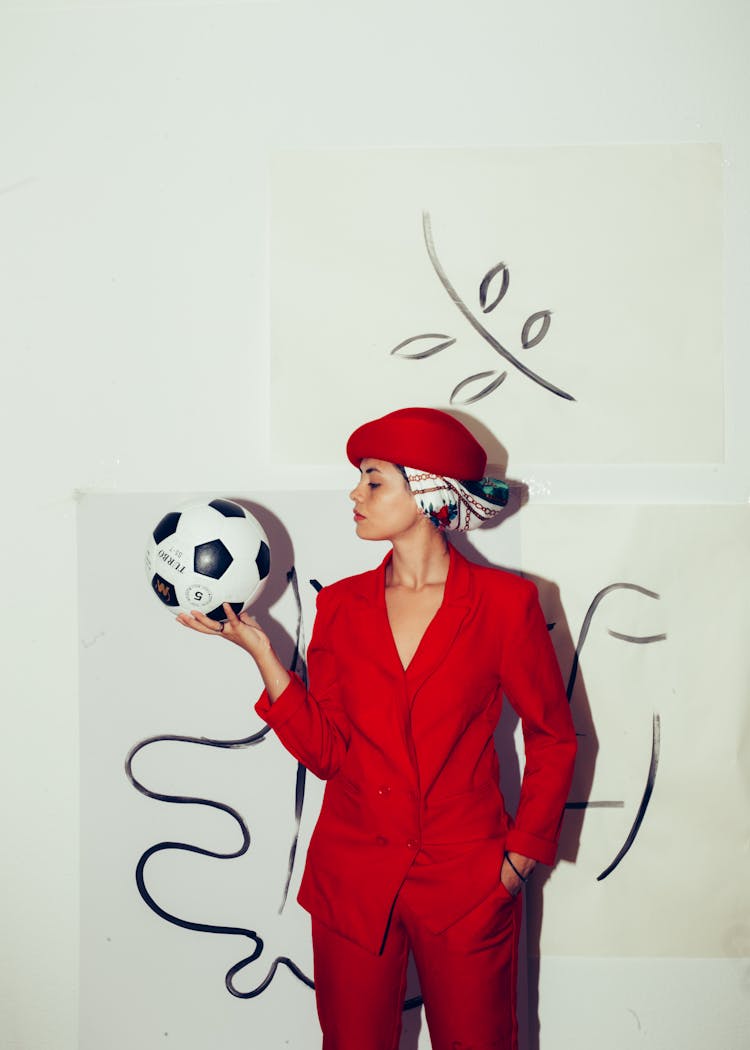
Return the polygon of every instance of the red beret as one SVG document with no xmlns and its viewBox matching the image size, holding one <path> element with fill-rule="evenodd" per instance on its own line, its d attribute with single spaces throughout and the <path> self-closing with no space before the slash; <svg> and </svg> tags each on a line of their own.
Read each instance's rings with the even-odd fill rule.
<svg viewBox="0 0 750 1050">
<path fill-rule="evenodd" d="M 436 409 L 413 407 L 398 410 L 360 426 L 349 438 L 346 448 L 348 459 L 357 468 L 363 458 L 375 458 L 461 480 L 479 480 L 485 475 L 486 455 L 483 448 L 466 427 L 451 415 Z"/>
</svg>

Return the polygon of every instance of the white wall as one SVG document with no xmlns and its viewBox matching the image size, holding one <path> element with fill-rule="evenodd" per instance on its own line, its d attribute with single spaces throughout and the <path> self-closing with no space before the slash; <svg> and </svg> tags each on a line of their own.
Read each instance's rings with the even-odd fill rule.
<svg viewBox="0 0 750 1050">
<path fill-rule="evenodd" d="M 741 0 L 597 2 L 335 3 L 21 2 L 0 4 L 0 335 L 3 357 L 2 445 L 5 476 L 3 643 L 3 935 L 0 1034 L 12 1050 L 73 1050 L 77 1045 L 78 831 L 78 756 L 75 507 L 79 490 L 244 492 L 250 469 L 256 486 L 345 488 L 349 469 L 271 469 L 268 408 L 268 161 L 276 148 L 541 145 L 610 142 L 720 142 L 725 180 L 725 458 L 721 464 L 633 469 L 514 463 L 516 476 L 533 480 L 539 500 L 594 501 L 745 503 L 748 498 L 749 423 L 745 404 L 749 217 L 747 7 Z M 580 1047 L 702 1047 L 709 1035 L 731 1050 L 747 1043 L 747 960 L 553 960 L 543 963 L 540 1010 L 543 1050 L 575 1043 Z M 730 877 L 717 857 L 717 885 Z"/>
</svg>

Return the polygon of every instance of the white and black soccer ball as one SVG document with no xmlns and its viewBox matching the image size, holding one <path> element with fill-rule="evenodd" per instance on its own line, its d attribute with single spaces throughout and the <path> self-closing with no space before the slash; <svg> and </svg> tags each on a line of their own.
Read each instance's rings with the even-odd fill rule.
<svg viewBox="0 0 750 1050">
<path fill-rule="evenodd" d="M 270 551 L 267 537 L 257 519 L 238 503 L 223 497 L 206 502 L 191 502 L 165 515 L 156 526 L 146 550 L 145 563 L 148 582 L 155 596 L 175 615 L 197 609 L 217 622 L 227 619 L 222 603 L 229 603 L 238 614 L 260 595 L 270 571 Z"/>
</svg>

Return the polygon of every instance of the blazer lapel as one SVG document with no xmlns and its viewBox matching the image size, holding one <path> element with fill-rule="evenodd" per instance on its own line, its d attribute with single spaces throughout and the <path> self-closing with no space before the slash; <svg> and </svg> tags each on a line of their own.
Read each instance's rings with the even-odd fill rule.
<svg viewBox="0 0 750 1050">
<path fill-rule="evenodd" d="M 354 595 L 358 608 L 357 613 L 366 635 L 377 648 L 381 670 L 403 684 L 404 672 L 389 623 L 385 599 L 385 570 L 392 557 L 390 549 L 379 566 L 361 577 L 361 585 Z"/>
<path fill-rule="evenodd" d="M 407 669 L 403 669 L 388 618 L 385 597 L 385 570 L 393 555 L 390 550 L 377 568 L 361 577 L 361 586 L 353 596 L 357 602 L 360 621 L 368 635 L 384 642 L 379 657 L 382 671 L 405 685 L 410 702 L 444 660 L 471 605 L 471 581 L 470 564 L 451 544 L 449 569 L 441 606 L 428 626 Z"/>
<path fill-rule="evenodd" d="M 450 545 L 450 563 L 442 604 L 427 629 L 406 671 L 408 690 L 412 704 L 418 692 L 444 660 L 452 645 L 470 607 L 470 595 L 471 577 L 468 561 Z M 391 643 L 395 652 L 395 643 Z"/>
</svg>

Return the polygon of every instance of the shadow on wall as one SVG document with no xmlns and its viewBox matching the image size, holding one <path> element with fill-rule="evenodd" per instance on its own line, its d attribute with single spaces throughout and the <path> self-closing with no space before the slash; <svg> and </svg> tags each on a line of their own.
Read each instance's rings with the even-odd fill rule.
<svg viewBox="0 0 750 1050">
<path fill-rule="evenodd" d="M 658 594 L 636 583 L 625 581 L 610 582 L 593 595 L 574 642 L 556 583 L 525 571 L 524 577 L 535 582 L 564 680 L 579 744 L 574 777 L 561 828 L 557 859 L 576 863 L 586 812 L 592 808 L 624 808 L 622 799 L 590 799 L 599 749 L 599 742 L 581 667 L 581 657 L 591 625 L 609 596 L 622 591 L 634 592 L 650 600 L 659 600 Z M 526 940 L 522 944 L 519 971 L 519 1050 L 539 1050 L 539 1023 L 538 1010 L 541 936 L 544 888 L 552 870 L 540 865 L 525 893 Z M 514 739 L 518 718 L 510 705 L 505 705 L 496 735 L 496 746 L 500 762 L 503 792 L 510 812 L 514 813 L 518 802 L 521 774 Z M 624 859 L 633 845 L 648 808 L 655 782 L 660 752 L 660 717 L 655 712 L 652 721 L 652 739 L 651 756 L 644 790 L 631 827 L 621 847 L 597 877 L 597 882 L 606 879 Z M 524 487 L 510 481 L 511 499 L 505 513 L 487 526 L 495 527 L 525 505 L 528 497 Z M 644 645 L 665 640 L 665 633 L 641 636 L 608 629 L 608 635 L 625 643 Z M 473 560 L 490 564 L 466 544 L 465 536 L 456 545 Z"/>
<path fill-rule="evenodd" d="M 575 667 L 572 715 L 579 737 L 579 749 L 571 797 L 585 804 L 566 810 L 561 831 L 558 857 L 572 863 L 576 858 L 597 757 L 598 745 L 585 686 L 576 657 L 576 649 L 562 605 L 558 585 L 549 580 L 524 572 L 522 576 L 535 582 L 564 680 L 566 669 Z M 518 1004 L 519 1050 L 539 1050 L 539 951 L 543 910 L 543 891 L 552 870 L 539 864 L 525 892 L 524 924 L 520 943 Z M 505 703 L 495 735 L 495 744 L 499 759 L 502 791 L 509 813 L 515 813 L 519 800 L 522 771 L 515 740 L 519 719 L 511 704 Z M 500 514 L 483 528 L 498 528 L 528 503 L 528 488 L 521 482 L 506 478 L 510 488 L 509 504 Z M 491 562 L 471 546 L 464 533 L 456 538 L 455 545 L 471 561 L 497 568 L 507 568 Z M 581 727 L 585 727 L 586 747 L 580 747 Z M 401 1050 L 415 1050 L 416 1045 L 402 1044 Z M 498 476 L 504 476 L 506 470 L 501 465 L 497 470 Z M 572 687 L 567 694 L 570 701 Z"/>
</svg>

